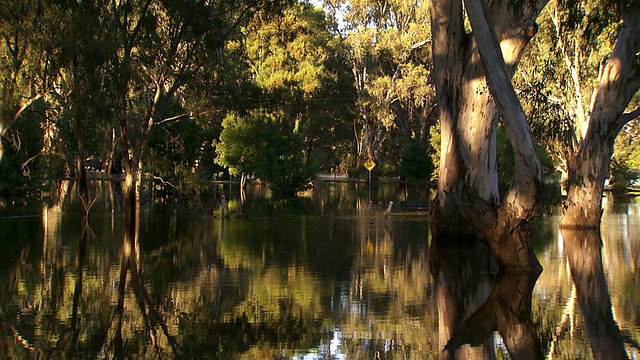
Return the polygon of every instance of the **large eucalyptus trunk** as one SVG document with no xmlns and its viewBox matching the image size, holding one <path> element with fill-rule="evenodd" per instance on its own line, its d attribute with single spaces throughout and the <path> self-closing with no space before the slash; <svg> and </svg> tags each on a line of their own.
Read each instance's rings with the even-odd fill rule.
<svg viewBox="0 0 640 360">
<path fill-rule="evenodd" d="M 482 0 L 466 0 L 464 5 L 473 30 L 472 35 L 464 32 L 461 1 L 432 1 L 433 47 L 436 89 L 442 132 L 440 173 L 437 197 L 433 207 L 432 228 L 434 240 L 473 236 L 487 239 L 502 268 L 540 268 L 531 246 L 527 223 L 534 216 L 541 182 L 541 168 L 535 143 L 510 80 L 524 48 L 536 31 L 535 19 L 547 1 L 541 0 L 533 8 L 527 5 L 515 6 L 509 1 L 492 1 L 490 7 Z M 501 114 L 504 126 L 514 150 L 515 174 L 510 187 L 503 200 L 499 200 L 495 150 L 497 113 Z"/>
<path fill-rule="evenodd" d="M 598 87 L 594 95 L 587 123 L 588 127 L 575 157 L 569 160 L 569 176 L 567 200 L 564 205 L 565 210 L 561 222 L 561 227 L 580 228 L 599 228 L 602 211 L 602 199 L 605 180 L 608 176 L 614 141 L 620 131 L 626 123 L 640 116 L 640 108 L 628 113 L 624 112 L 631 99 L 640 87 L 640 72 L 637 67 L 637 53 L 640 42 L 640 12 L 631 14 L 623 14 L 623 22 L 613 50 L 601 73 Z"/>
<path fill-rule="evenodd" d="M 436 238 L 454 235 L 472 235 L 476 233 L 453 200 L 453 195 L 468 201 L 481 200 L 496 208 L 500 203 L 496 157 L 496 135 L 498 115 L 487 81 L 485 66 L 482 64 L 477 41 L 471 34 L 465 33 L 463 22 L 463 9 L 461 1 L 432 1 L 431 9 L 436 92 L 441 129 L 440 169 L 437 195 L 433 205 L 432 230 Z M 532 35 L 533 22 L 546 1 L 540 1 L 535 8 L 515 7 L 508 1 L 493 1 L 489 10 L 488 21 L 492 24 L 502 52 L 507 74 L 511 77 L 525 47 Z"/>
</svg>

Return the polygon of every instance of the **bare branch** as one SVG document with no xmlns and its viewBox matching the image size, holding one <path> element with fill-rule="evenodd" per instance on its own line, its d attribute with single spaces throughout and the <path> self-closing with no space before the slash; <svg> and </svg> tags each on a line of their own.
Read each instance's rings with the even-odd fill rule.
<svg viewBox="0 0 640 360">
<path fill-rule="evenodd" d="M 30 98 L 24 103 L 21 106 L 18 110 L 14 115 L 12 120 L 7 124 L 4 125 L 6 125 L 0 132 L 0 136 L 3 136 L 9 129 L 13 127 L 17 120 L 28 107 L 43 96 L 44 94 L 45 93 L 40 93 Z"/>
<path fill-rule="evenodd" d="M 191 114 L 189 113 L 184 113 L 175 116 L 169 117 L 157 122 L 156 124 L 161 124 L 174 121 L 179 120 L 186 117 L 190 117 Z"/>
</svg>

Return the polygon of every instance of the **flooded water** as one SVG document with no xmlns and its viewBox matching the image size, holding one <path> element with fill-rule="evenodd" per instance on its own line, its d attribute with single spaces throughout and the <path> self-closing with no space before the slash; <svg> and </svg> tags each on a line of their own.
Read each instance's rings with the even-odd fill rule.
<svg viewBox="0 0 640 360">
<path fill-rule="evenodd" d="M 544 270 L 540 275 L 500 274 L 487 248 L 480 244 L 465 244 L 443 248 L 431 246 L 426 205 L 430 193 L 415 193 L 393 185 L 375 186 L 371 193 L 365 184 L 326 183 L 296 200 L 270 199 L 267 190 L 251 186 L 242 199 L 237 188 L 221 187 L 209 206 L 143 204 L 137 240 L 124 232 L 118 204 L 98 189 L 87 228 L 77 206 L 54 207 L 33 203 L 0 207 L 0 359 L 52 358 L 314 359 L 435 359 L 445 351 L 460 358 L 501 359 L 520 357 L 556 359 L 634 358 L 640 357 L 640 287 L 637 271 L 640 255 L 640 202 L 615 203 L 607 197 L 601 233 L 558 231 L 558 217 L 543 217 L 534 225 L 534 247 Z M 222 193 L 228 203 L 228 218 L 222 217 L 219 204 Z M 394 201 L 392 211 L 386 217 L 387 202 Z"/>
</svg>

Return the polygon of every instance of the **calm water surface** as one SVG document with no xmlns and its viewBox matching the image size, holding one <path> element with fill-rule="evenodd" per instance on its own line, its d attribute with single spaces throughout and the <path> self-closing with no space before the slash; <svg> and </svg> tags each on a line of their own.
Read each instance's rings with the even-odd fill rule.
<svg viewBox="0 0 640 360">
<path fill-rule="evenodd" d="M 606 211 L 601 233 L 558 231 L 558 216 L 544 217 L 534 225 L 534 245 L 544 270 L 539 277 L 497 275 L 495 263 L 486 248 L 475 243 L 441 250 L 431 246 L 425 202 L 429 193 L 413 193 L 392 185 L 374 187 L 370 196 L 365 184 L 325 184 L 295 200 L 272 200 L 263 188 L 250 188 L 241 202 L 237 189 L 220 188 L 212 202 L 216 205 L 223 192 L 229 202 L 230 218 L 221 219 L 219 205 L 199 207 L 171 204 L 143 205 L 137 242 L 125 234 L 118 204 L 98 188 L 88 227 L 84 227 L 80 210 L 72 204 L 59 207 L 33 203 L 0 207 L 0 358 L 90 358 L 281 359 L 434 359 L 449 343 L 460 358 L 509 358 L 508 349 L 538 358 L 561 359 L 626 357 L 637 359 L 640 355 L 640 288 L 637 271 L 640 255 L 640 202 L 619 203 L 605 198 Z M 385 221 L 386 203 L 394 201 L 393 209 Z M 527 329 L 531 329 L 535 340 L 525 345 Z"/>
</svg>

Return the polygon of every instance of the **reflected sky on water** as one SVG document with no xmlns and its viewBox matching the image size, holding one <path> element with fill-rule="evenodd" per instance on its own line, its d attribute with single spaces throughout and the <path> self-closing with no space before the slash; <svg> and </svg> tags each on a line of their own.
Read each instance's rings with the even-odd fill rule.
<svg viewBox="0 0 640 360">
<path fill-rule="evenodd" d="M 326 183 L 296 199 L 271 199 L 266 189 L 251 185 L 242 198 L 236 188 L 223 186 L 201 207 L 149 200 L 142 208 L 138 237 L 125 233 L 117 199 L 100 186 L 95 191 L 96 201 L 85 232 L 81 210 L 72 204 L 59 207 L 34 203 L 0 208 L 0 281 L 0 358 L 158 358 L 287 359 L 434 359 L 447 353 L 462 358 L 494 358 L 523 357 L 558 359 L 627 357 L 638 358 L 640 337 L 640 287 L 636 270 L 640 256 L 640 203 L 606 200 L 601 233 L 560 231 L 557 227 L 559 216 L 542 217 L 533 225 L 534 247 L 545 271 L 535 276 L 499 273 L 490 252 L 482 243 L 443 248 L 432 246 L 428 229 L 428 191 L 417 192 L 394 184 L 374 185 L 370 196 L 366 184 Z M 224 193 L 228 208 L 223 219 L 219 203 Z M 394 202 L 391 212 L 385 217 L 389 200 Z"/>
</svg>

